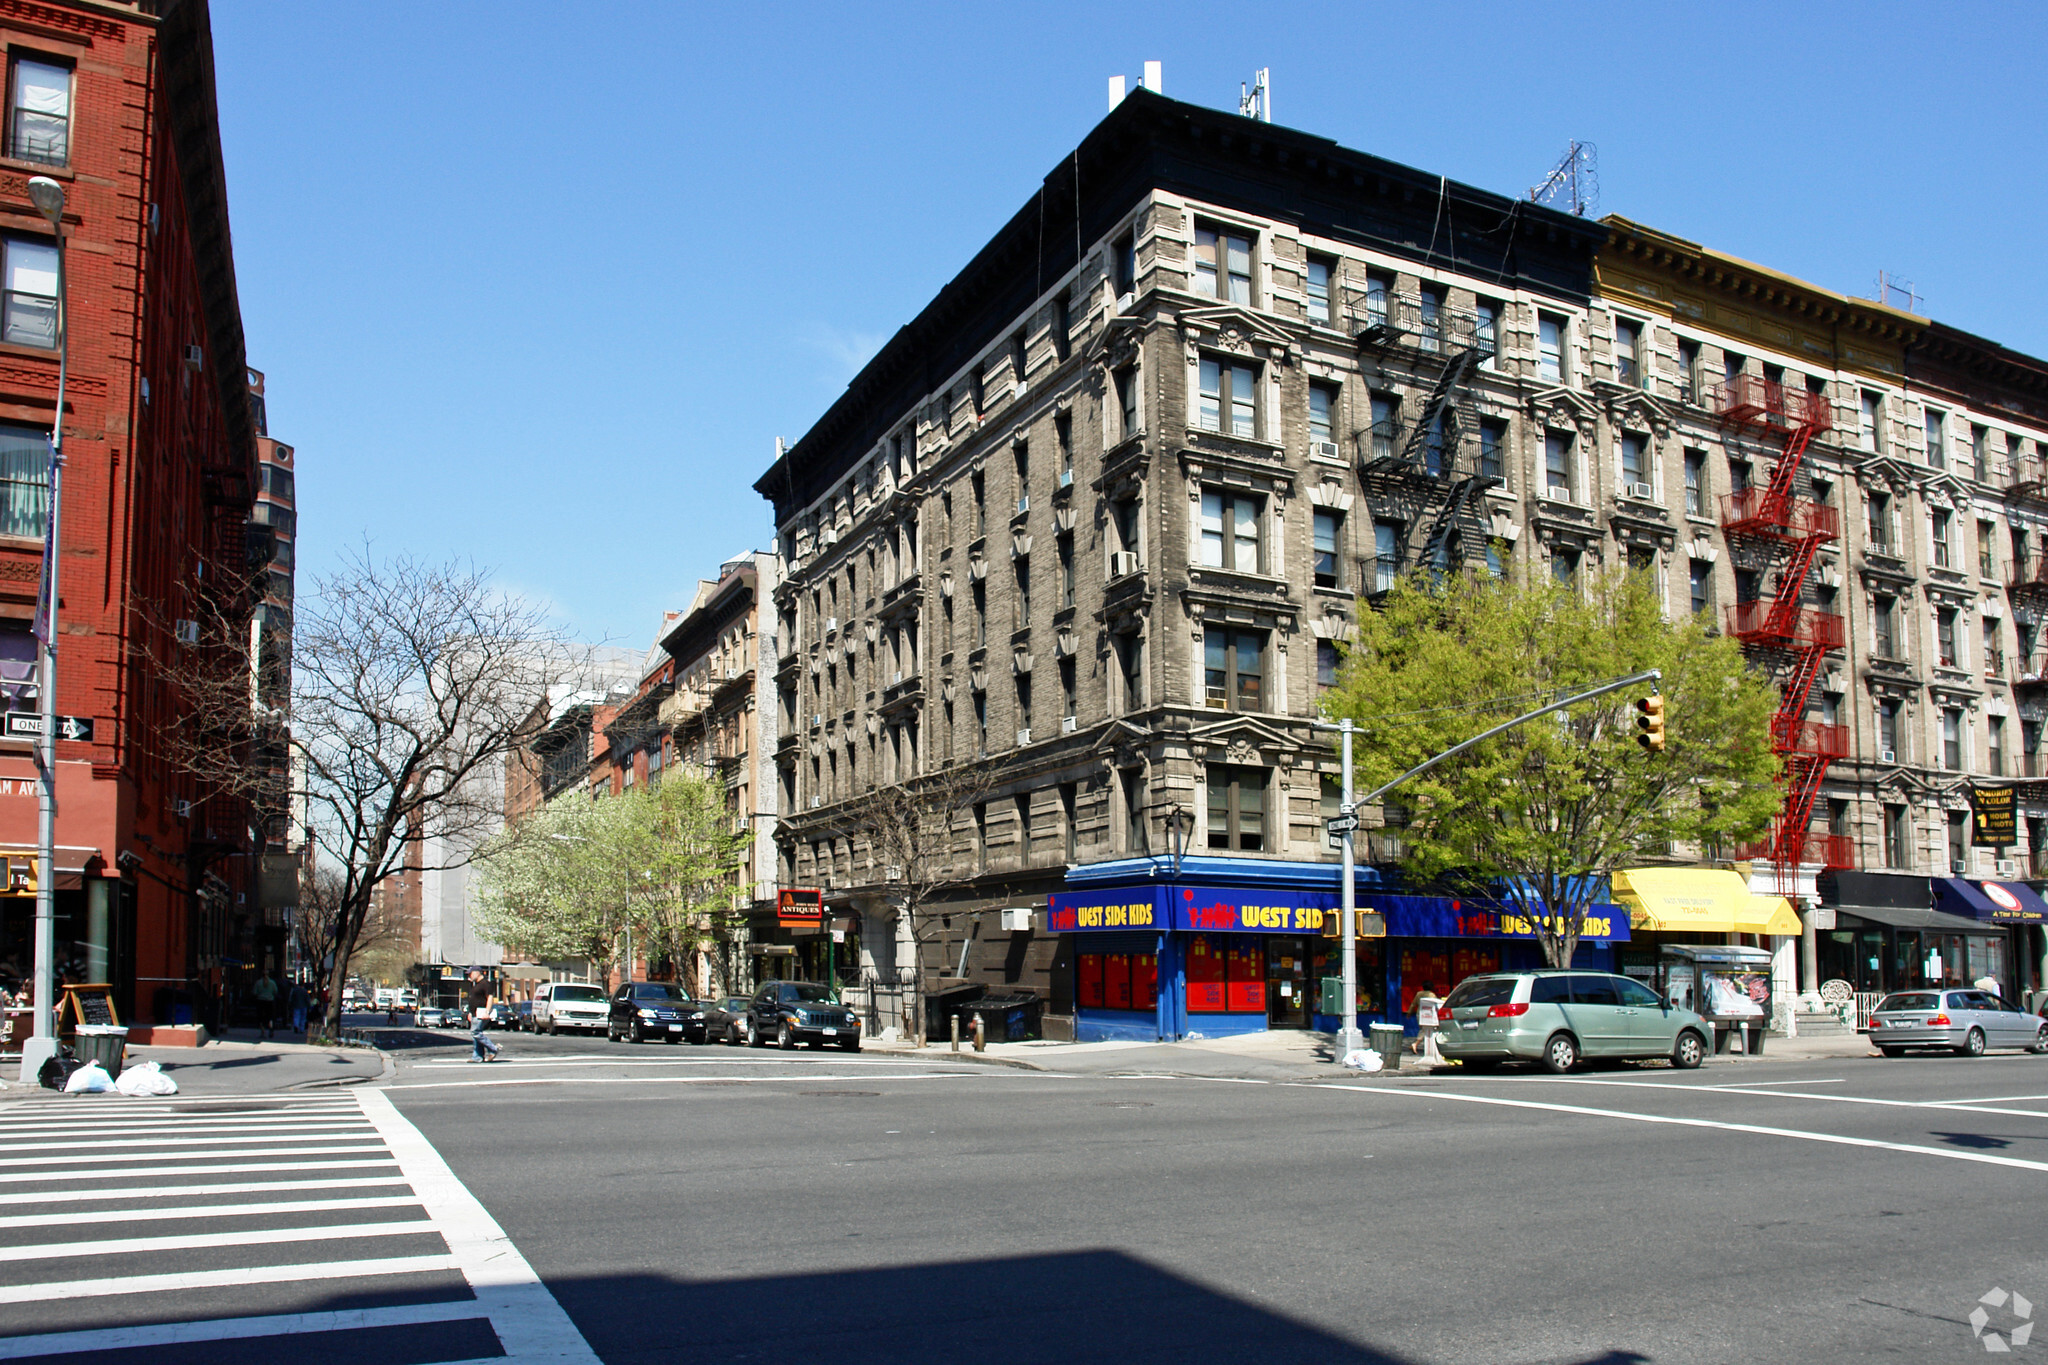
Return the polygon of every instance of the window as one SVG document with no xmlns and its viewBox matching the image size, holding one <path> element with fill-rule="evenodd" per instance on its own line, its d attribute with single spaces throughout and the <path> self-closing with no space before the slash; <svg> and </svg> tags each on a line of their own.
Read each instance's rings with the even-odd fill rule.
<svg viewBox="0 0 2048 1365">
<path fill-rule="evenodd" d="M 1388 522 L 1375 522 L 1374 527 L 1375 557 L 1375 591 L 1384 592 L 1392 589 L 1399 571 L 1399 528 L 1397 524 Z"/>
<path fill-rule="evenodd" d="M 1256 438 L 1258 434 L 1256 378 L 1252 367 L 1205 358 L 1200 363 L 1200 383 L 1198 425 L 1204 430 L 1227 433 L 1237 437 Z"/>
<path fill-rule="evenodd" d="M 1341 664 L 1341 655 L 1336 643 L 1329 640 L 1318 640 L 1316 652 L 1316 669 L 1318 686 L 1327 688 L 1336 685 Z"/>
<path fill-rule="evenodd" d="M 1950 870 L 1959 875 L 1967 870 L 1967 840 L 1966 829 L 1967 813 L 1953 810 L 1947 814 L 1948 855 Z"/>
<path fill-rule="evenodd" d="M 1309 321 L 1329 326 L 1333 321 L 1331 287 L 1336 272 L 1334 259 L 1312 254 L 1307 258 L 1305 278 L 1306 311 Z"/>
<path fill-rule="evenodd" d="M 1989 433 L 1986 427 L 1974 424 L 1971 429 L 1971 441 L 1973 465 L 1973 476 L 1980 481 L 1989 479 Z"/>
<path fill-rule="evenodd" d="M 970 599 L 973 612 L 973 648 L 985 648 L 987 641 L 986 585 L 985 580 L 977 579 L 970 584 Z"/>
<path fill-rule="evenodd" d="M 1065 860 L 1071 863 L 1077 860 L 1079 843 L 1078 836 L 1077 805 L 1078 787 L 1072 782 L 1059 785 L 1058 793 L 1061 815 Z"/>
<path fill-rule="evenodd" d="M 1705 452 L 1697 449 L 1688 449 L 1684 452 L 1685 506 L 1686 513 L 1691 516 L 1705 516 L 1705 490 L 1704 486 Z"/>
<path fill-rule="evenodd" d="M 39 428 L 0 423 L 0 536 L 42 538 L 45 534 L 49 490 L 50 448 L 48 435 Z"/>
<path fill-rule="evenodd" d="M 1144 703 L 1142 658 L 1143 654 L 1141 637 L 1133 633 L 1115 636 L 1115 650 L 1122 688 L 1122 706 L 1127 713 L 1141 709 Z"/>
<path fill-rule="evenodd" d="M 1210 765 L 1207 771 L 1208 808 L 1207 845 L 1210 850 L 1264 851 L 1266 769 L 1231 765 Z"/>
<path fill-rule="evenodd" d="M 1980 577 L 1994 580 L 1997 576 L 1997 568 L 1995 551 L 1996 523 L 1979 519 L 1977 523 L 1977 558 Z"/>
<path fill-rule="evenodd" d="M 1247 235 L 1198 226 L 1196 232 L 1193 287 L 1195 292 L 1240 305 L 1251 306 L 1252 245 Z"/>
<path fill-rule="evenodd" d="M 1114 286 L 1119 297 L 1135 293 L 1136 277 L 1136 231 L 1135 227 L 1119 237 L 1113 249 L 1113 270 Z"/>
<path fill-rule="evenodd" d="M 1449 459 L 1449 444 L 1451 433 L 1447 431 L 1447 422 L 1454 420 L 1445 409 L 1439 409 L 1429 420 L 1429 425 L 1425 435 L 1424 452 L 1424 465 L 1430 474 L 1440 476 L 1446 471 Z"/>
<path fill-rule="evenodd" d="M 1882 554 L 1890 554 L 1890 498 L 1888 494 L 1872 493 L 1866 499 L 1866 538 L 1870 551 Z"/>
<path fill-rule="evenodd" d="M 1878 391 L 1864 390 L 1860 393 L 1859 416 L 1859 448 L 1865 452 L 1876 453 L 1882 451 L 1882 425 L 1883 397 Z"/>
<path fill-rule="evenodd" d="M 1012 447 L 1018 500 L 1016 504 L 1020 511 L 1028 506 L 1027 500 L 1030 487 L 1030 450 L 1028 440 L 1017 440 Z"/>
<path fill-rule="evenodd" d="M 1930 526 L 1934 565 L 1945 568 L 1951 567 L 1951 550 L 1952 514 L 1948 509 L 1936 508 L 1930 512 Z"/>
<path fill-rule="evenodd" d="M 1943 667 L 1955 668 L 1960 666 L 1958 655 L 1957 628 L 1958 615 L 1956 609 L 1944 607 L 1936 610 L 1938 664 Z"/>
<path fill-rule="evenodd" d="M 1062 609 L 1074 607 L 1075 602 L 1074 540 L 1072 534 L 1060 534 L 1055 540 L 1059 579 L 1060 601 Z"/>
<path fill-rule="evenodd" d="M 1878 702 L 1877 713 L 1878 742 L 1882 762 L 1896 762 L 1899 751 L 1899 702 L 1894 699 L 1883 699 Z"/>
<path fill-rule="evenodd" d="M 1063 294 L 1054 299 L 1051 323 L 1051 338 L 1057 360 L 1064 362 L 1071 355 L 1071 304 L 1068 296 Z"/>
<path fill-rule="evenodd" d="M 1382 272 L 1368 271 L 1367 276 L 1366 309 L 1366 320 L 1369 327 L 1385 328 L 1388 324 L 1390 301 L 1394 291 L 1394 280 Z"/>
<path fill-rule="evenodd" d="M 1341 530 L 1343 513 L 1327 510 L 1317 510 L 1313 516 L 1313 565 L 1314 585 L 1320 588 L 1338 588 L 1342 586 Z"/>
<path fill-rule="evenodd" d="M 27 58 L 16 59 L 12 74 L 11 118 L 8 133 L 8 154 L 16 159 L 56 166 L 68 165 L 68 135 L 71 107 L 72 70 L 65 66 Z"/>
<path fill-rule="evenodd" d="M 1641 345 L 1641 326 L 1635 321 L 1617 319 L 1615 325 L 1614 357 L 1616 382 L 1631 387 L 1642 387 Z"/>
<path fill-rule="evenodd" d="M 1570 501 L 1572 493 L 1571 461 L 1573 437 L 1568 433 L 1551 430 L 1545 432 L 1545 490 L 1548 497 L 1563 501 Z"/>
<path fill-rule="evenodd" d="M 2000 638 L 2001 624 L 2000 619 L 1987 614 L 1980 618 L 1980 646 L 1983 668 L 1987 678 L 1997 680 L 2005 674 L 2004 657 Z"/>
<path fill-rule="evenodd" d="M 988 867 L 988 833 L 987 806 L 985 802 L 975 802 L 972 809 L 975 838 L 975 852 L 976 868 L 977 872 L 986 872 Z"/>
<path fill-rule="evenodd" d="M 9 238 L 0 241 L 0 257 L 4 257 L 5 294 L 4 310 L 0 310 L 0 338 L 10 343 L 51 349 L 57 345 L 57 288 L 58 254 L 54 243 Z"/>
<path fill-rule="evenodd" d="M 1567 323 L 1563 317 L 1548 313 L 1539 313 L 1538 346 L 1538 377 L 1560 382 L 1565 379 L 1564 350 Z"/>
<path fill-rule="evenodd" d="M 1398 397 L 1374 392 L 1371 396 L 1372 423 L 1371 427 L 1373 460 L 1390 460 L 1395 456 L 1400 424 Z"/>
<path fill-rule="evenodd" d="M 1945 415 L 1931 407 L 1926 409 L 1924 418 L 1926 462 L 1930 468 L 1945 469 Z"/>
<path fill-rule="evenodd" d="M 1988 765 L 1991 775 L 2002 777 L 2007 775 L 2005 757 L 2006 746 L 2004 718 L 1996 715 L 1987 717 L 1987 735 Z"/>
<path fill-rule="evenodd" d="M 1712 608 L 1712 566 L 1703 560 L 1689 560 L 1689 577 L 1691 609 L 1695 616 Z"/>
<path fill-rule="evenodd" d="M 1896 628 L 1896 599 L 1888 596 L 1878 596 L 1873 603 L 1873 651 L 1879 657 L 1889 659 L 1901 658 L 1897 649 Z"/>
<path fill-rule="evenodd" d="M 1072 417 L 1070 413 L 1063 412 L 1056 415 L 1053 423 L 1056 449 L 1058 480 L 1059 487 L 1071 486 L 1073 479 Z"/>
<path fill-rule="evenodd" d="M 1677 344 L 1680 373 L 1680 388 L 1682 400 L 1696 405 L 1701 402 L 1701 350 L 1699 342 L 1681 338 Z"/>
<path fill-rule="evenodd" d="M 1204 491 L 1201 504 L 1201 562 L 1204 566 L 1228 568 L 1243 573 L 1263 572 L 1260 520 L 1263 500 L 1256 495 L 1240 492 L 1216 492 Z"/>
<path fill-rule="evenodd" d="M 1942 713 L 1942 737 L 1943 767 L 1950 771 L 1960 771 L 1963 766 L 1962 743 L 1962 712 L 1955 708 L 1945 708 Z"/>
<path fill-rule="evenodd" d="M 1883 833 L 1887 866 L 1894 869 L 1907 870 L 1911 868 L 1910 843 L 1910 827 L 1906 806 L 1887 804 L 1883 809 Z"/>
<path fill-rule="evenodd" d="M 1125 852 L 1145 854 L 1149 848 L 1146 785 L 1142 771 L 1132 770 L 1120 774 L 1124 806 L 1124 832 Z"/>
<path fill-rule="evenodd" d="M 1443 350 L 1443 314 L 1444 294 L 1440 288 L 1425 286 L 1418 291 L 1418 347 L 1424 351 L 1437 352 Z"/>
<path fill-rule="evenodd" d="M 1335 415 L 1337 408 L 1338 392 L 1335 386 L 1313 382 L 1309 386 L 1309 420 L 1310 454 L 1334 458 L 1338 454 L 1335 443 Z"/>
<path fill-rule="evenodd" d="M 1120 426 L 1118 437 L 1119 441 L 1130 440 L 1141 433 L 1140 421 L 1138 373 L 1135 366 L 1124 366 L 1115 372 L 1115 387 Z"/>
<path fill-rule="evenodd" d="M 1560 547 L 1552 549 L 1550 563 L 1553 580 L 1561 584 L 1570 585 L 1575 583 L 1580 561 L 1580 552 L 1574 549 Z"/>
<path fill-rule="evenodd" d="M 1507 427 L 1505 422 L 1492 419 L 1483 419 L 1479 425 L 1479 472 L 1482 477 L 1504 484 L 1504 453 L 1507 437 Z"/>
<path fill-rule="evenodd" d="M 1062 697 L 1062 719 L 1071 722 L 1077 719 L 1077 663 L 1073 658 L 1060 660 L 1058 668 Z"/>
<path fill-rule="evenodd" d="M 1478 362 L 1481 368 L 1494 369 L 1498 352 L 1501 305 L 1497 300 L 1480 297 L 1475 300 L 1475 343 L 1478 353 Z"/>
<path fill-rule="evenodd" d="M 1724 384 L 1732 390 L 1743 373 L 1746 363 L 1745 357 L 1738 353 L 1723 349 L 1723 372 Z"/>
<path fill-rule="evenodd" d="M 1212 709 L 1251 712 L 1264 711 L 1263 676 L 1264 632 L 1210 628 L 1205 631 L 1205 705 Z"/>
<path fill-rule="evenodd" d="M 1015 558 L 1013 565 L 1015 580 L 1015 628 L 1020 630 L 1029 628 L 1031 621 L 1031 587 L 1030 556 L 1023 555 Z"/>
<path fill-rule="evenodd" d="M 1029 866 L 1032 855 L 1033 823 L 1031 794 L 1025 793 L 1014 797 L 1019 859 L 1021 865 Z"/>
<path fill-rule="evenodd" d="M 1135 499 L 1123 499 L 1112 504 L 1112 518 L 1117 538 L 1116 549 L 1129 554 L 1136 560 L 1141 558 L 1139 502 Z"/>
<path fill-rule="evenodd" d="M 1738 495 L 1750 489 L 1752 478 L 1752 467 L 1747 460 L 1730 459 L 1728 463 L 1730 478 L 1731 493 Z"/>
<path fill-rule="evenodd" d="M 1631 496 L 1646 498 L 1650 496 L 1650 480 L 1645 460 L 1646 438 L 1636 433 L 1623 432 L 1620 439 L 1621 476 L 1624 492 Z"/>
<path fill-rule="evenodd" d="M 971 512 L 971 538 L 978 539 L 985 535 L 985 483 L 983 474 L 978 470 L 970 476 Z"/>
<path fill-rule="evenodd" d="M 977 752 L 985 755 L 988 749 L 988 728 L 987 695 L 985 691 L 978 690 L 972 693 L 973 706 L 977 729 Z"/>
</svg>

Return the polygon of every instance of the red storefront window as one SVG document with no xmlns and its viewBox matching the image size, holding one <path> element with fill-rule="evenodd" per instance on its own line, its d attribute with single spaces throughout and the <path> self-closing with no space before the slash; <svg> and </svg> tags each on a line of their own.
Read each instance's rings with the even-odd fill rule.
<svg viewBox="0 0 2048 1365">
<path fill-rule="evenodd" d="M 1223 1012 L 1226 1008 L 1226 967 L 1222 941 L 1215 936 L 1198 934 L 1191 937 L 1186 968 L 1187 986 L 1187 1008 L 1192 1013 Z"/>
<path fill-rule="evenodd" d="M 1103 974 L 1103 957 L 1098 954 L 1082 954 L 1078 960 L 1077 1004 L 1083 1007 L 1102 1007 L 1104 997 Z"/>
<path fill-rule="evenodd" d="M 1158 988 L 1156 955 L 1147 953 L 1131 955 L 1131 981 L 1134 1009 L 1156 1010 Z"/>
<path fill-rule="evenodd" d="M 1131 958 L 1129 954 L 1112 954 L 1104 956 L 1103 982 L 1104 1006 L 1110 1009 L 1127 1010 L 1132 1008 L 1131 971 Z"/>
<path fill-rule="evenodd" d="M 1226 1003 L 1229 1013 L 1265 1013 L 1267 992 L 1264 940 L 1242 936 L 1226 948 L 1227 964 Z"/>
</svg>

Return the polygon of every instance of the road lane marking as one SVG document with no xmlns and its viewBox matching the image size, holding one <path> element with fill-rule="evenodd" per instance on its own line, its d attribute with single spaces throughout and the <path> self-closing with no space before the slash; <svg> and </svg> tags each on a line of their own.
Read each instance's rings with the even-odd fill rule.
<svg viewBox="0 0 2048 1365">
<path fill-rule="evenodd" d="M 120 1179 L 135 1176 L 156 1176 L 344 1169 L 394 1165 L 393 1159 L 386 1155 L 375 1158 L 316 1162 L 243 1162 L 202 1165 L 100 1168 L 91 1170 L 0 1172 L 0 1183 L 22 1183 L 51 1180 L 83 1181 Z"/>
<path fill-rule="evenodd" d="M 354 1125 L 346 1132 L 308 1130 L 303 1134 L 270 1130 L 259 1139 L 243 1135 L 222 1135 L 192 1138 L 154 1137 L 139 1140 L 127 1137 L 99 1140 L 72 1140 L 25 1143 L 8 1143 L 6 1149 L 10 1157 L 26 1152 L 53 1151 L 117 1148 L 131 1150 L 138 1148 L 165 1149 L 180 1147 L 196 1147 L 300 1137 L 312 1141 L 368 1140 L 374 1137 L 373 1130 Z"/>
<path fill-rule="evenodd" d="M 543 1358 L 557 1365 L 601 1365 L 598 1358 L 515 1245 L 427 1140 L 382 1091 L 358 1091 L 355 1098 L 380 1133 L 449 1248 L 451 1256 L 476 1295 L 508 1358 Z"/>
<path fill-rule="evenodd" d="M 394 1084 L 374 1093 L 438 1089 L 554 1085 L 641 1085 L 664 1084 L 693 1085 L 784 1085 L 824 1081 L 877 1080 L 873 1075 L 821 1073 L 801 1076 L 737 1077 L 654 1076 L 640 1077 L 542 1077 Z M 1006 1078 L 1049 1074 L 1006 1069 L 985 1071 L 914 1073 L 893 1074 L 885 1078 L 891 1081 L 976 1078 Z"/>
<path fill-rule="evenodd" d="M 298 1120 L 267 1120 L 233 1124 L 201 1124 L 187 1125 L 153 1122 L 143 1125 L 126 1125 L 117 1120 L 111 1122 L 23 1127 L 3 1130 L 7 1138 L 59 1136 L 72 1133 L 84 1133 L 97 1135 L 120 1134 L 125 1138 L 133 1139 L 156 1133 L 185 1132 L 218 1133 L 240 1133 L 248 1135 L 295 1134 L 331 1131 L 341 1129 L 360 1130 L 366 1127 L 359 1118 L 321 1122 Z M 256 1136 L 246 1136 L 236 1140 L 256 1140 Z"/>
<path fill-rule="evenodd" d="M 1323 1082 L 1287 1082 L 1291 1085 L 1372 1095 L 1466 1103 L 1615 1119 L 1651 1124 L 1721 1130 L 1920 1155 L 2048 1173 L 2048 1163 L 1971 1151 L 1948 1149 L 1769 1126 L 1696 1118 L 1644 1114 L 1574 1105 L 1464 1094 L 1441 1090 L 1415 1090 Z"/>
<path fill-rule="evenodd" d="M 55 1243 L 0 1246 L 0 1264 L 72 1256 L 100 1256 L 168 1251 L 190 1251 L 232 1246 L 244 1246 L 388 1236 L 433 1234 L 440 1230 L 431 1219 L 408 1220 L 230 1232 L 212 1231 L 198 1234 Z"/>
<path fill-rule="evenodd" d="M 166 1323 L 106 1329 L 91 1329 L 0 1339 L 0 1360 L 21 1359 L 51 1355 L 153 1348 L 193 1343 L 486 1319 L 473 1299 L 364 1309 Z"/>
<path fill-rule="evenodd" d="M 1738 1083 L 1714 1083 L 1698 1086 L 1702 1089 L 1721 1089 L 1740 1084 L 1755 1086 L 1782 1086 L 1805 1085 L 1843 1084 L 1847 1081 L 1842 1078 L 1770 1081 Z"/>
<path fill-rule="evenodd" d="M 199 1195 L 254 1193 L 269 1191 L 300 1192 L 325 1189 L 363 1188 L 373 1186 L 404 1185 L 404 1178 L 398 1175 L 366 1176 L 315 1180 L 227 1182 L 193 1185 L 128 1187 L 109 1189 L 82 1189 L 0 1194 L 0 1206 L 48 1203 L 168 1198 Z M 97 1218 L 103 1216 L 96 1212 L 77 1216 Z"/>
<path fill-rule="evenodd" d="M 365 1144 L 236 1149 L 186 1152 L 148 1150 L 134 1151 L 124 1154 L 134 1159 L 151 1159 L 162 1160 L 236 1158 L 272 1156 L 289 1157 L 305 1155 L 323 1155 L 382 1151 L 380 1144 Z M 40 1166 L 104 1164 L 110 1159 L 105 1153 L 69 1156 L 37 1156 L 20 1163 Z M 35 1172 L 27 1179 L 39 1174 L 54 1175 L 58 1172 Z"/>
<path fill-rule="evenodd" d="M 537 1054 L 502 1058 L 497 1065 L 526 1067 L 574 1063 L 637 1067 L 668 1066 L 693 1066 L 700 1067 L 766 1065 L 797 1066 L 823 1064 L 816 1056 L 792 1055 L 654 1058 L 620 1058 L 600 1056 L 558 1056 Z M 932 1065 L 935 1059 L 845 1056 L 830 1059 L 833 1066 L 876 1067 Z M 463 1069 L 477 1063 L 465 1061 L 431 1061 L 406 1064 L 408 1070 Z"/>
<path fill-rule="evenodd" d="M 1969 1113 L 2048 1118 L 2048 1112 L 1984 1107 L 1982 1102 L 1972 1104 L 1950 1101 L 1915 1101 L 1829 1094 L 1790 1094 L 1780 1091 L 1734 1086 L 1703 1086 L 1672 1083 L 1613 1080 L 1569 1077 L 1548 1077 L 1539 1083 L 1662 1089 L 1701 1093 L 1749 1095 L 1772 1098 L 1861 1105 L 1876 1107 L 1943 1110 Z"/>
<path fill-rule="evenodd" d="M 417 1205 L 418 1200 L 410 1195 L 290 1201 L 111 1210 L 97 1210 L 87 1214 L 12 1215 L 0 1216 L 0 1229 L 46 1226 L 71 1226 L 89 1219 L 93 1224 L 221 1217 L 234 1217 Z"/>
<path fill-rule="evenodd" d="M 461 1269 L 454 1256 L 437 1254 L 337 1262 L 278 1265 L 0 1286 L 0 1304 L 44 1302 L 79 1298 L 241 1287 L 247 1285 L 413 1274 Z"/>
</svg>

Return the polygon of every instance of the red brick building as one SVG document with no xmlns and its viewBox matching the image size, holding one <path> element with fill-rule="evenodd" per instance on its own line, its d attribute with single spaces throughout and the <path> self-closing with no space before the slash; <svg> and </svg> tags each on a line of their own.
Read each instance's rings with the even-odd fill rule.
<svg viewBox="0 0 2048 1365">
<path fill-rule="evenodd" d="M 204 0 L 44 3 L 0 0 L 7 119 L 0 131 L 0 538 L 0 687 L 8 710 L 35 709 L 33 618 L 47 509 L 47 438 L 57 397 L 56 258 L 51 230 L 26 196 L 29 177 L 47 174 L 62 183 L 69 313 L 57 712 L 94 719 L 93 740 L 58 744 L 57 968 L 67 980 L 111 980 L 124 1020 L 163 1024 L 211 1021 L 253 944 L 250 863 L 262 851 L 244 802 L 200 790 L 178 770 L 166 741 L 190 716 L 159 665 L 192 652 L 190 621 L 248 621 L 251 558 L 269 564 L 271 543 L 247 538 L 257 467 L 257 421 L 246 371 L 216 109 L 209 14 Z M 0 851 L 26 851 L 36 840 L 36 782 L 27 744 L 0 744 Z M 28 973 L 32 899 L 0 898 L 0 980 Z"/>
</svg>

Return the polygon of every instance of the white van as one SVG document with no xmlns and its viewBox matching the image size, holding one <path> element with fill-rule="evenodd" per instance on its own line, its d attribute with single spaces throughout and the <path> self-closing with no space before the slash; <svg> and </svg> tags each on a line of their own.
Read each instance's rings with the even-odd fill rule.
<svg viewBox="0 0 2048 1365">
<path fill-rule="evenodd" d="M 542 983 L 536 990 L 532 1002 L 532 1028 L 537 1033 L 556 1034 L 564 1030 L 608 1031 L 610 1000 L 602 986 L 567 982 Z"/>
</svg>

